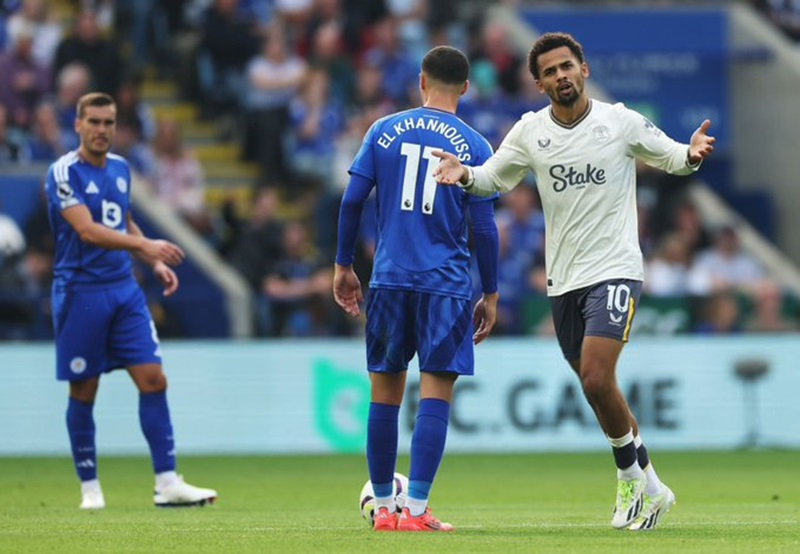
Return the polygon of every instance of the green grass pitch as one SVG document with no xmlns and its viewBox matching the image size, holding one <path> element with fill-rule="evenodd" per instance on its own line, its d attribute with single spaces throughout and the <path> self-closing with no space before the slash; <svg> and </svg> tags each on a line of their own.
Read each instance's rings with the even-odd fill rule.
<svg viewBox="0 0 800 554">
<path fill-rule="evenodd" d="M 696 552 L 711 553 L 800 552 L 800 452 L 756 451 L 748 452 L 656 453 L 654 460 L 659 473 L 675 492 L 679 501 L 657 531 L 642 533 L 614 530 L 609 526 L 616 481 L 611 454 L 446 455 L 432 493 L 432 505 L 438 517 L 457 526 L 454 534 L 373 533 L 359 515 L 358 494 L 367 476 L 364 456 L 331 456 L 281 457 L 249 456 L 181 457 L 179 469 L 191 483 L 218 488 L 219 502 L 207 508 L 159 509 L 152 506 L 152 475 L 146 458 L 101 457 L 98 463 L 108 508 L 94 513 L 78 510 L 79 488 L 68 458 L 0 458 L 0 553 L 56 552 L 61 553 L 192 552 L 257 553 L 311 552 L 434 552 L 438 553 L 495 552 L 584 552 L 599 553 Z M 408 458 L 401 458 L 397 470 L 408 473 Z"/>
</svg>

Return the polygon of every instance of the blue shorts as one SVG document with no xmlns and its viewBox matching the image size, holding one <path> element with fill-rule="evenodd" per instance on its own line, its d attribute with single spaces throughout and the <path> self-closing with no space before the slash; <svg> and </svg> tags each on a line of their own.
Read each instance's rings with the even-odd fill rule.
<svg viewBox="0 0 800 554">
<path fill-rule="evenodd" d="M 409 362 L 417 353 L 420 371 L 429 372 L 449 372 L 461 375 L 472 375 L 474 371 L 473 328 L 471 304 L 469 300 L 421 292 L 385 289 L 371 289 L 366 304 L 366 337 L 368 370 L 372 372 L 395 373 L 407 370 Z"/>
<path fill-rule="evenodd" d="M 613 279 L 550 298 L 556 334 L 564 357 L 569 361 L 578 360 L 581 355 L 581 349 L 584 336 L 601 336 L 627 342 L 634 315 L 641 294 L 642 282 L 628 279 Z"/>
<path fill-rule="evenodd" d="M 114 369 L 149 363 L 161 363 L 161 354 L 156 329 L 149 312 L 143 292 L 134 280 L 112 285 L 102 290 L 80 291 L 67 291 L 54 286 L 52 294 L 53 317 L 56 347 L 57 380 L 72 381 L 91 379 Z"/>
</svg>

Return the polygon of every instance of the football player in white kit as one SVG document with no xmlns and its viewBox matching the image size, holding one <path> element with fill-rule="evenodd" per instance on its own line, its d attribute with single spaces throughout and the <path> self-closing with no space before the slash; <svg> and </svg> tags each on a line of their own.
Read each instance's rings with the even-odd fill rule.
<svg viewBox="0 0 800 554">
<path fill-rule="evenodd" d="M 528 65 L 538 90 L 550 97 L 550 107 L 525 114 L 512 128 L 495 154 L 480 167 L 463 166 L 454 155 L 439 150 L 433 154 L 443 159 L 433 174 L 439 183 L 456 185 L 481 197 L 516 187 L 530 170 L 535 174 L 546 222 L 546 255 L 547 285 L 557 337 L 564 356 L 579 377 L 584 392 L 610 442 L 618 470 L 617 498 L 611 525 L 617 529 L 652 530 L 676 501 L 673 492 L 659 480 L 639 435 L 638 425 L 616 381 L 616 363 L 628 336 L 643 282 L 643 260 L 638 240 L 636 192 L 636 160 L 676 175 L 691 174 L 712 151 L 716 139 L 706 134 L 712 122 L 705 119 L 687 144 L 677 143 L 639 113 L 620 105 L 591 100 L 584 89 L 590 71 L 580 44 L 566 33 L 548 33 L 537 39 L 528 56 Z"/>
</svg>

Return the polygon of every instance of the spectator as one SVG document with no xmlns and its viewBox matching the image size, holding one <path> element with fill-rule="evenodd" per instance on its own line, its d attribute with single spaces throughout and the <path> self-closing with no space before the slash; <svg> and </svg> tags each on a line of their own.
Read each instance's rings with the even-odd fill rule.
<svg viewBox="0 0 800 554">
<path fill-rule="evenodd" d="M 479 32 L 479 42 L 470 55 L 473 65 L 483 60 L 488 61 L 496 70 L 500 90 L 509 97 L 513 97 L 520 91 L 520 82 L 519 73 L 523 64 L 523 59 L 513 48 L 509 40 L 509 32 L 503 24 L 489 22 L 484 24 L 481 21 L 482 27 Z"/>
<path fill-rule="evenodd" d="M 797 321 L 787 318 L 783 313 L 783 302 L 784 296 L 779 286 L 771 281 L 763 281 L 754 289 L 753 300 L 753 315 L 745 322 L 745 331 L 755 333 L 780 333 L 795 332 L 799 331 Z"/>
<path fill-rule="evenodd" d="M 117 89 L 124 74 L 124 65 L 117 44 L 101 36 L 97 15 L 91 11 L 84 11 L 77 18 L 74 27 L 73 35 L 63 40 L 57 48 L 55 60 L 55 73 L 60 73 L 63 68 L 74 62 L 82 62 L 90 71 L 93 89 L 99 91 L 113 94 Z"/>
<path fill-rule="evenodd" d="M 282 256 L 282 245 L 283 223 L 278 216 L 279 202 L 279 193 L 276 186 L 265 186 L 257 189 L 254 196 L 250 215 L 240 232 L 230 256 L 230 262 L 241 273 L 254 289 L 258 289 L 264 277 L 273 271 L 275 264 Z"/>
<path fill-rule="evenodd" d="M 139 85 L 135 80 L 127 79 L 121 83 L 117 89 L 115 97 L 117 108 L 117 125 L 129 125 L 135 130 L 140 141 L 148 143 L 152 141 L 155 136 L 156 124 L 154 115 L 148 104 L 141 100 L 139 92 Z"/>
<path fill-rule="evenodd" d="M 353 102 L 356 78 L 356 72 L 350 59 L 343 51 L 342 42 L 342 33 L 340 24 L 334 20 L 323 24 L 316 29 L 311 37 L 311 47 L 307 56 L 309 63 L 312 67 L 325 70 L 328 74 L 330 81 L 330 91 L 331 97 L 343 105 L 349 105 Z"/>
<path fill-rule="evenodd" d="M 7 111 L 4 106 L 0 102 L 0 167 L 10 164 L 14 164 L 28 160 L 27 152 L 15 137 L 13 132 L 8 128 Z"/>
<path fill-rule="evenodd" d="M 646 261 L 645 269 L 644 292 L 655 297 L 679 297 L 689 294 L 689 272 L 691 261 L 691 254 L 688 246 L 682 236 L 675 231 L 663 237 L 654 255 Z"/>
<path fill-rule="evenodd" d="M 679 203 L 673 213 L 672 224 L 669 228 L 681 235 L 693 256 L 710 247 L 712 242 L 703 220 L 702 216 L 697 208 L 691 200 L 685 199 Z"/>
<path fill-rule="evenodd" d="M 155 155 L 149 144 L 141 139 L 138 128 L 130 121 L 122 121 L 117 123 L 116 133 L 113 148 L 113 152 L 126 158 L 132 171 L 140 176 L 152 187 L 155 181 L 157 173 L 157 165 Z"/>
<path fill-rule="evenodd" d="M 268 180 L 285 182 L 289 177 L 289 165 L 285 158 L 285 149 L 284 138 L 290 127 L 289 103 L 298 92 L 307 72 L 307 65 L 305 61 L 291 53 L 287 45 L 285 36 L 278 25 L 273 25 L 264 42 L 261 54 L 250 61 L 247 68 L 246 119 L 245 158 L 258 160 L 263 178 Z"/>
<path fill-rule="evenodd" d="M 191 150 L 184 146 L 179 123 L 173 119 L 161 119 L 157 124 L 154 153 L 156 157 L 156 166 L 155 177 L 152 184 L 157 197 L 179 215 L 202 236 L 211 242 L 215 242 L 212 220 L 205 204 L 205 185 L 201 165 Z"/>
<path fill-rule="evenodd" d="M 212 5 L 205 14 L 201 32 L 202 36 L 198 53 L 199 78 L 202 98 L 205 108 L 209 115 L 229 114 L 237 110 L 244 92 L 244 66 L 258 51 L 259 44 L 258 27 L 250 20 L 239 17 L 239 0 L 214 0 Z"/>
<path fill-rule="evenodd" d="M 405 47 L 399 38 L 396 19 L 390 17 L 386 17 L 375 24 L 374 31 L 375 45 L 366 51 L 364 55 L 364 62 L 382 67 L 384 75 L 384 89 L 388 96 L 401 107 L 419 104 L 418 78 L 419 74 L 419 63 Z"/>
<path fill-rule="evenodd" d="M 26 147 L 29 153 L 31 161 L 51 163 L 66 152 L 70 136 L 64 134 L 59 126 L 58 115 L 54 104 L 47 102 L 42 102 L 36 109 Z"/>
<path fill-rule="evenodd" d="M 484 60 L 472 64 L 470 79 L 471 86 L 459 106 L 458 115 L 488 140 L 494 149 L 498 147 L 507 133 L 516 121 L 517 107 L 513 101 L 499 89 L 496 70 L 492 64 Z"/>
<path fill-rule="evenodd" d="M 282 237 L 283 257 L 275 263 L 274 270 L 264 277 L 261 302 L 269 308 L 272 318 L 271 329 L 263 329 L 271 335 L 282 336 L 327 336 L 333 334 L 334 329 L 332 322 L 338 311 L 333 309 L 331 296 L 332 284 L 332 273 L 329 262 L 318 255 L 309 239 L 306 225 L 298 221 L 290 221 L 285 225 Z"/>
<path fill-rule="evenodd" d="M 502 197 L 502 205 L 497 215 L 497 220 L 507 227 L 510 248 L 515 256 L 522 258 L 522 265 L 526 267 L 532 267 L 538 259 L 544 255 L 545 223 L 544 216 L 540 206 L 538 195 L 534 187 L 530 185 L 524 184 L 514 188 Z"/>
<path fill-rule="evenodd" d="M 76 107 L 78 99 L 89 91 L 91 75 L 88 69 L 83 63 L 75 62 L 64 67 L 57 76 L 57 85 L 55 103 L 59 127 L 64 138 L 64 146 L 68 151 L 77 149 L 79 144 L 79 138 L 74 128 L 77 115 Z"/>
<path fill-rule="evenodd" d="M 62 36 L 62 26 L 57 22 L 50 19 L 49 6 L 44 0 L 24 0 L 20 9 L 9 18 L 7 30 L 12 42 L 22 33 L 31 32 L 33 37 L 32 54 L 37 64 L 46 68 L 50 68 L 53 62 L 55 53 Z"/>
<path fill-rule="evenodd" d="M 694 333 L 704 335 L 716 335 L 735 334 L 741 332 L 742 328 L 740 319 L 741 315 L 738 301 L 735 295 L 728 291 L 720 291 L 703 298 L 700 305 L 700 316 L 694 328 Z"/>
<path fill-rule="evenodd" d="M 504 335 L 518 335 L 526 333 L 523 327 L 523 317 L 524 301 L 530 292 L 528 286 L 527 275 L 532 268 L 529 257 L 516 255 L 519 253 L 513 249 L 511 235 L 511 223 L 509 219 L 498 221 L 499 252 L 498 265 L 498 291 L 500 295 L 497 307 L 497 320 L 494 333 Z M 480 279 L 473 279 L 479 283 Z"/>
<path fill-rule="evenodd" d="M 729 226 L 724 226 L 715 233 L 713 246 L 699 253 L 691 267 L 690 276 L 690 285 L 694 294 L 706 294 L 723 290 L 731 290 L 752 291 L 765 277 L 764 271 L 756 259 L 741 248 L 738 235 L 735 229 Z"/>
<path fill-rule="evenodd" d="M 20 28 L 15 38 L 11 49 L 0 56 L 0 74 L 3 78 L 0 82 L 0 103 L 4 104 L 8 111 L 9 123 L 21 129 L 27 130 L 30 125 L 33 112 L 36 106 L 50 88 L 50 74 L 47 68 L 39 64 L 33 57 L 33 35 L 30 28 Z"/>
<path fill-rule="evenodd" d="M 346 129 L 342 106 L 329 96 L 330 84 L 328 74 L 321 69 L 310 72 L 299 96 L 293 100 L 290 107 L 293 136 L 293 143 L 291 151 L 291 158 L 295 174 L 311 177 L 323 185 L 324 192 L 331 192 L 335 187 L 334 175 L 332 173 L 336 138 Z"/>
<path fill-rule="evenodd" d="M 386 4 L 389 12 L 396 22 L 400 40 L 406 50 L 410 52 L 413 58 L 421 60 L 430 47 L 429 36 L 425 19 L 429 1 L 425 0 L 387 0 Z"/>
</svg>

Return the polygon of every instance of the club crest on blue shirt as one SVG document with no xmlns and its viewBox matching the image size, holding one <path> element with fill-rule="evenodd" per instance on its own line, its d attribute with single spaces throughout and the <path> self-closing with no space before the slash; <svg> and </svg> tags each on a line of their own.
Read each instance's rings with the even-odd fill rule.
<svg viewBox="0 0 800 554">
<path fill-rule="evenodd" d="M 127 192 L 128 185 L 127 181 L 123 178 L 122 177 L 118 177 L 116 181 L 116 185 L 119 190 L 123 194 Z"/>
</svg>

